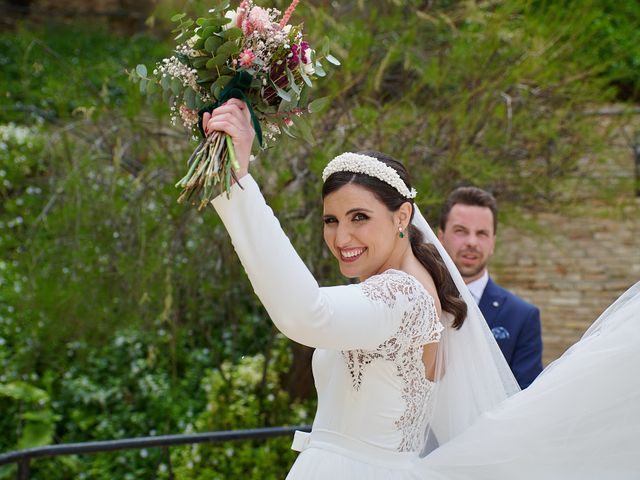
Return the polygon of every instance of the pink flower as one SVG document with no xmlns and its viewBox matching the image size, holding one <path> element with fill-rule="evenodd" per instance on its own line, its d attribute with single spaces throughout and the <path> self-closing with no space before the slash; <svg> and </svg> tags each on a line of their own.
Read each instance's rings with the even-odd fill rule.
<svg viewBox="0 0 640 480">
<path fill-rule="evenodd" d="M 296 44 L 291 44 L 291 53 L 288 57 L 289 66 L 290 70 L 294 68 L 301 62 L 306 65 L 310 63 L 311 59 L 309 53 L 311 49 L 307 41 L 302 41 L 300 45 Z"/>
<path fill-rule="evenodd" d="M 296 67 L 299 63 L 299 53 L 300 47 L 296 44 L 292 44 L 291 47 L 291 52 L 288 57 L 289 68 L 292 69 Z"/>
<path fill-rule="evenodd" d="M 272 22 L 270 18 L 269 13 L 265 9 L 256 6 L 252 8 L 248 15 L 247 22 L 249 25 L 247 29 L 251 31 L 256 30 L 262 33 L 268 30 L 272 26 Z"/>
<path fill-rule="evenodd" d="M 244 21 L 247 15 L 250 4 L 248 0 L 243 0 L 240 4 L 237 10 L 237 14 L 235 22 L 235 26 L 239 28 L 241 28 Z"/>
<path fill-rule="evenodd" d="M 288 22 L 299 1 L 300 0 L 293 0 L 283 16 L 279 24 L 279 28 L 283 29 Z"/>
<path fill-rule="evenodd" d="M 190 128 L 194 126 L 199 121 L 198 115 L 198 111 L 189 108 L 185 105 L 181 105 L 179 108 L 179 114 L 183 121 L 184 126 Z"/>
<path fill-rule="evenodd" d="M 309 55 L 308 52 L 310 49 L 308 42 L 304 41 L 302 41 L 300 46 L 302 62 L 307 65 L 311 60 Z"/>
<path fill-rule="evenodd" d="M 251 66 L 253 63 L 256 56 L 255 55 L 251 50 L 247 49 L 245 50 L 239 54 L 239 60 L 241 67 L 247 68 Z"/>
</svg>

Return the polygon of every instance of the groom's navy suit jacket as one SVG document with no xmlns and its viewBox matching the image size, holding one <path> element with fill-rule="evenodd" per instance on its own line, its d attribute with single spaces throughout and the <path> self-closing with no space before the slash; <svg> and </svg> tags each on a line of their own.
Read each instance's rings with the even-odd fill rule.
<svg viewBox="0 0 640 480">
<path fill-rule="evenodd" d="M 520 387 L 524 389 L 533 381 L 542 370 L 542 345 L 540 316 L 538 308 L 528 303 L 507 290 L 499 286 L 489 278 L 479 304 L 481 310 Z"/>
</svg>

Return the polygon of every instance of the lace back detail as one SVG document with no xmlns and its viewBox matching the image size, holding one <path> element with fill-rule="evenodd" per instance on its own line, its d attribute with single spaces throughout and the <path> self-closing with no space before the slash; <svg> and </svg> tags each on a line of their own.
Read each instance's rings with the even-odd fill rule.
<svg viewBox="0 0 640 480">
<path fill-rule="evenodd" d="M 422 361 L 423 345 L 439 341 L 443 327 L 438 318 L 433 299 L 416 279 L 403 272 L 391 270 L 382 274 L 371 277 L 361 284 L 362 291 L 371 301 L 384 303 L 390 309 L 400 309 L 401 318 L 399 326 L 392 336 L 374 350 L 351 350 L 342 352 L 351 375 L 353 389 L 359 390 L 364 380 L 365 367 L 377 359 L 393 362 L 397 374 L 403 381 L 402 397 L 406 405 L 404 412 L 394 423 L 402 433 L 402 441 L 398 447 L 398 451 L 419 451 L 422 447 L 427 418 L 430 412 L 429 400 L 432 384 L 425 376 L 424 366 Z"/>
</svg>

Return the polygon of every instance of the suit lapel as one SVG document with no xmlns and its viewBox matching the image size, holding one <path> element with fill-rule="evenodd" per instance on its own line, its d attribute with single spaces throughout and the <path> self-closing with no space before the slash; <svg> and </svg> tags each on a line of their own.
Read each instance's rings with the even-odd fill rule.
<svg viewBox="0 0 640 480">
<path fill-rule="evenodd" d="M 492 329 L 505 300 L 505 296 L 493 281 L 490 277 L 489 279 L 479 303 L 480 309 L 489 327 Z"/>
</svg>

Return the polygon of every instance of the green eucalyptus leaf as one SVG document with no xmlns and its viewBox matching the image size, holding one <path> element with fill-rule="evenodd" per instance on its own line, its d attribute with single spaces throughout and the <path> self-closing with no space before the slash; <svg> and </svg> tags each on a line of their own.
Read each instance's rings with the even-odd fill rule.
<svg viewBox="0 0 640 480">
<path fill-rule="evenodd" d="M 312 83 L 310 79 L 304 70 L 304 66 L 301 62 L 298 67 L 298 70 L 303 80 L 308 87 L 312 87 Z"/>
<path fill-rule="evenodd" d="M 276 85 L 275 83 L 271 82 L 273 87 L 276 91 L 277 95 L 283 100 L 287 102 L 291 102 L 291 95 L 287 92 L 281 88 Z"/>
<path fill-rule="evenodd" d="M 181 81 L 177 78 L 172 76 L 171 81 L 171 89 L 173 93 L 177 95 L 178 94 L 182 91 L 183 87 Z"/>
<path fill-rule="evenodd" d="M 148 82 L 148 80 L 144 79 L 144 78 L 140 80 L 139 89 L 139 90 L 141 94 L 145 94 L 146 93 L 146 89 Z"/>
<path fill-rule="evenodd" d="M 216 52 L 216 55 L 225 55 L 228 57 L 237 53 L 240 51 L 240 46 L 234 41 L 228 41 L 219 47 Z"/>
<path fill-rule="evenodd" d="M 192 88 L 188 88 L 184 91 L 183 100 L 184 102 L 187 107 L 191 109 L 196 109 L 196 93 Z"/>
<path fill-rule="evenodd" d="M 295 126 L 305 140 L 312 145 L 315 144 L 315 139 L 312 132 L 311 128 L 304 118 L 302 116 L 294 115 L 291 118 L 291 119 Z"/>
<path fill-rule="evenodd" d="M 319 113 L 325 110 L 330 104 L 330 97 L 323 97 L 315 100 L 308 104 L 308 108 L 309 112 L 314 113 Z"/>
<path fill-rule="evenodd" d="M 329 55 L 330 51 L 330 41 L 328 37 L 325 37 L 322 42 L 321 49 L 320 47 L 321 55 L 325 57 Z"/>
<path fill-rule="evenodd" d="M 153 81 L 149 81 L 149 82 L 146 88 L 146 93 L 150 95 L 155 93 L 158 91 L 159 87 L 158 83 L 157 83 Z"/>
<path fill-rule="evenodd" d="M 183 19 L 186 15 L 186 13 L 179 13 L 172 16 L 171 19 L 172 22 L 177 22 Z"/>
<path fill-rule="evenodd" d="M 225 65 L 229 58 L 228 56 L 224 55 L 216 55 L 216 56 L 209 60 L 206 65 L 207 69 L 216 69 L 216 67 L 221 67 Z"/>
<path fill-rule="evenodd" d="M 217 34 L 220 30 L 220 28 L 215 26 L 208 26 L 210 27 L 205 27 L 198 35 L 202 38 L 207 39 L 212 36 L 217 36 Z"/>
<path fill-rule="evenodd" d="M 196 50 L 202 50 L 204 49 L 205 41 L 206 39 L 203 38 L 199 36 L 199 37 L 196 41 L 193 47 Z"/>
<path fill-rule="evenodd" d="M 222 89 L 231 81 L 233 77 L 228 75 L 224 75 L 224 76 L 217 77 L 219 78 L 214 82 L 213 86 L 214 85 L 217 87 L 221 87 Z"/>
<path fill-rule="evenodd" d="M 212 53 L 212 54 L 218 50 L 223 43 L 223 39 L 216 35 L 211 35 L 213 36 L 208 37 L 205 42 L 204 45 L 204 49 L 210 53 Z"/>
<path fill-rule="evenodd" d="M 292 138 L 296 138 L 296 136 L 292 133 L 290 129 L 286 124 L 286 122 L 282 119 L 278 117 L 276 117 L 276 123 L 282 132 L 283 132 L 288 136 Z"/>
<path fill-rule="evenodd" d="M 222 37 L 226 39 L 227 40 L 235 40 L 239 38 L 243 35 L 243 33 L 241 29 L 236 27 L 233 27 L 226 30 L 225 30 L 221 33 Z"/>
<path fill-rule="evenodd" d="M 314 65 L 315 73 L 318 77 L 325 77 L 326 75 L 326 73 L 323 67 L 319 61 Z"/>
<path fill-rule="evenodd" d="M 218 72 L 214 69 L 199 69 L 198 72 L 197 79 L 198 77 L 197 83 L 200 84 L 213 81 L 218 78 Z"/>
<path fill-rule="evenodd" d="M 296 96 L 299 97 L 300 93 L 300 88 L 296 83 L 294 75 L 292 71 L 287 67 L 286 70 L 287 77 L 289 82 L 289 85 L 292 91 L 295 92 Z"/>
<path fill-rule="evenodd" d="M 232 19 L 224 17 L 220 16 L 222 17 L 210 17 L 206 19 L 203 25 L 203 26 L 208 27 L 217 27 L 218 29 L 218 33 L 221 29 L 219 28 L 229 23 Z"/>
<path fill-rule="evenodd" d="M 202 56 L 198 57 L 194 57 L 191 61 L 193 68 L 197 68 L 196 69 L 204 67 L 210 59 L 210 57 L 206 56 Z"/>
<path fill-rule="evenodd" d="M 333 64 L 334 65 L 338 66 L 342 64 L 341 63 L 337 58 L 332 55 L 327 53 L 325 56 L 326 60 Z"/>
<path fill-rule="evenodd" d="M 190 68 L 194 68 L 191 62 L 191 58 L 184 54 L 180 52 L 175 52 L 174 56 L 184 65 Z"/>
<path fill-rule="evenodd" d="M 289 112 L 292 108 L 292 103 L 293 102 L 282 99 L 278 108 L 278 112 L 283 113 Z"/>
<path fill-rule="evenodd" d="M 311 89 L 305 85 L 304 84 L 301 92 L 298 104 L 301 105 L 308 105 L 309 101 L 309 96 Z"/>
<path fill-rule="evenodd" d="M 147 77 L 147 73 L 148 74 L 146 66 L 142 64 L 138 64 L 136 67 L 136 73 L 141 77 Z"/>
<path fill-rule="evenodd" d="M 162 77 L 160 81 L 160 84 L 164 91 L 165 90 L 169 90 L 171 87 L 171 77 L 170 77 L 166 75 Z"/>
<path fill-rule="evenodd" d="M 219 28 L 213 30 L 217 33 L 220 29 L 218 23 L 217 23 L 215 18 L 204 18 L 202 24 L 201 23 L 202 28 L 217 27 Z"/>
</svg>

